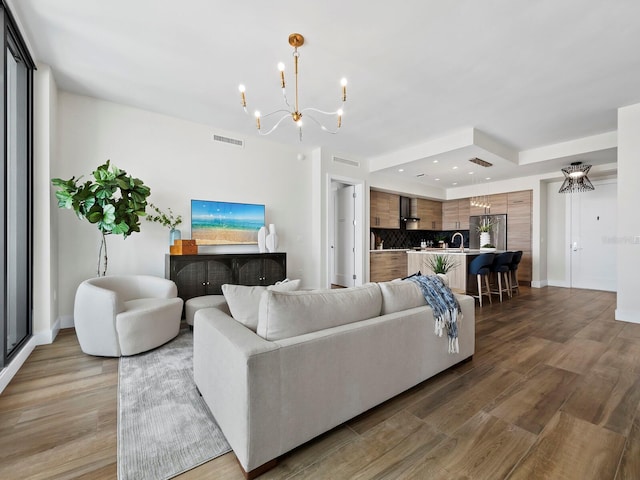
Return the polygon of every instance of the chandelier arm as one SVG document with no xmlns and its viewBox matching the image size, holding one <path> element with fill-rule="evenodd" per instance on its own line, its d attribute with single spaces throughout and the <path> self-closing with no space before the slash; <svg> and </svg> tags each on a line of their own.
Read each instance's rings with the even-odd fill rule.
<svg viewBox="0 0 640 480">
<path fill-rule="evenodd" d="M 292 109 L 292 108 L 288 100 L 285 89 L 282 89 L 283 97 L 285 105 L 290 109 Z"/>
<path fill-rule="evenodd" d="M 261 115 L 261 118 L 266 118 L 271 116 L 277 113 L 284 112 L 289 115 L 291 115 L 292 112 L 288 110 L 284 109 L 279 109 L 264 115 Z"/>
<path fill-rule="evenodd" d="M 321 129 L 327 133 L 333 134 L 337 134 L 339 130 L 330 130 L 319 121 L 312 116 L 310 115 L 306 115 L 305 118 L 307 118 L 311 120 L 317 124 Z M 310 109 L 306 109 L 304 110 L 308 110 Z"/>
<path fill-rule="evenodd" d="M 290 118 L 291 113 L 285 110 L 279 110 L 270 113 L 264 117 L 269 116 L 275 113 L 285 111 L 286 113 L 285 115 L 281 117 L 278 121 L 271 129 L 264 133 L 260 130 L 258 130 L 258 133 L 263 136 L 269 135 L 271 133 L 282 123 L 285 119 Z"/>
<path fill-rule="evenodd" d="M 335 111 L 330 112 L 311 107 L 304 108 L 301 112 L 302 113 L 306 112 L 307 111 L 311 111 L 326 115 L 338 115 L 338 113 L 344 106 L 344 102 L 339 109 Z"/>
</svg>

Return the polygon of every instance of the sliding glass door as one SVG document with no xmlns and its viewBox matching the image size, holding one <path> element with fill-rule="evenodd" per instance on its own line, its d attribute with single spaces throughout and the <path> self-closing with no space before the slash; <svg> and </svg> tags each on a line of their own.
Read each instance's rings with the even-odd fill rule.
<svg viewBox="0 0 640 480">
<path fill-rule="evenodd" d="M 2 318 L 0 329 L 3 340 L 3 354 L 0 360 L 0 368 L 5 365 L 31 335 L 32 285 L 32 75 L 34 65 L 3 1 L 1 8 L 4 45 L 2 56 L 3 63 L 2 82 L 4 92 L 2 98 L 2 127 L 0 131 L 3 150 L 3 167 L 0 176 L 0 234 L 0 298 Z"/>
</svg>

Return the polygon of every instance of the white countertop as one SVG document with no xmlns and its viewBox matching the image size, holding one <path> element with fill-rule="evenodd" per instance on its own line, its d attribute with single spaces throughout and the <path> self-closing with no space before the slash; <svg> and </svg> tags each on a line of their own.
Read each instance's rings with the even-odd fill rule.
<svg viewBox="0 0 640 480">
<path fill-rule="evenodd" d="M 435 255 L 439 254 L 454 255 L 478 255 L 482 253 L 502 253 L 503 251 L 486 252 L 486 251 L 478 249 L 473 249 L 465 248 L 463 252 L 458 248 L 440 249 L 442 248 L 434 248 L 432 249 L 418 250 L 414 250 L 408 251 L 408 253 L 415 254 L 428 254 Z"/>
<path fill-rule="evenodd" d="M 391 248 L 389 249 L 380 249 L 370 250 L 370 253 L 375 253 L 394 252 L 403 252 L 401 251 L 407 252 L 410 250 L 405 248 L 404 249 L 396 248 Z"/>
</svg>

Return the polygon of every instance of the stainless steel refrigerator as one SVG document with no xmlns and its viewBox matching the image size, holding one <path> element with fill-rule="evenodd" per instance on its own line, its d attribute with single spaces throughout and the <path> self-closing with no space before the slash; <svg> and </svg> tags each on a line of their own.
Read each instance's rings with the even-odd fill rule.
<svg viewBox="0 0 640 480">
<path fill-rule="evenodd" d="M 488 218 L 494 225 L 490 235 L 492 244 L 496 246 L 497 250 L 507 250 L 507 214 L 489 215 L 470 216 L 469 223 L 469 245 L 470 249 L 480 249 L 480 235 L 477 230 L 483 219 Z"/>
</svg>

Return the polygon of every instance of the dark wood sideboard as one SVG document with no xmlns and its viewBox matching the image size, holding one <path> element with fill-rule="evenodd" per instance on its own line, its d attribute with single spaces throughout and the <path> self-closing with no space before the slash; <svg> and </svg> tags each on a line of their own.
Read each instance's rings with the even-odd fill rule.
<svg viewBox="0 0 640 480">
<path fill-rule="evenodd" d="M 187 255 L 165 255 L 165 277 L 175 282 L 178 290 L 178 294 L 185 302 L 191 298 L 206 295 L 222 294 L 221 286 L 226 283 L 233 284 L 254 286 L 259 285 L 271 285 L 286 278 L 286 253 L 251 253 L 247 254 L 209 254 Z"/>
</svg>

